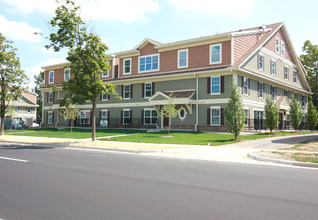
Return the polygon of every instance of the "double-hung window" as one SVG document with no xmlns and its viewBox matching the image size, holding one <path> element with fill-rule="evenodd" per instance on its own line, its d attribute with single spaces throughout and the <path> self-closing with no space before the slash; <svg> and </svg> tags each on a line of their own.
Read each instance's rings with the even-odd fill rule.
<svg viewBox="0 0 318 220">
<path fill-rule="evenodd" d="M 123 124 L 130 124 L 130 110 L 128 109 L 124 109 L 123 112 Z"/>
<path fill-rule="evenodd" d="M 108 127 L 108 110 L 101 110 L 101 111 L 100 126 L 103 127 Z"/>
<path fill-rule="evenodd" d="M 261 54 L 257 55 L 259 56 L 258 63 L 258 69 L 262 71 L 264 70 L 264 56 Z"/>
<path fill-rule="evenodd" d="M 218 77 L 211 77 L 211 94 L 220 94 L 220 76 L 216 76 Z"/>
<path fill-rule="evenodd" d="M 123 70 L 124 68 L 124 74 L 123 72 L 124 75 L 131 74 L 131 58 L 127 58 L 129 59 L 124 59 L 123 63 L 124 67 Z"/>
<path fill-rule="evenodd" d="M 90 124 L 90 110 L 83 110 L 81 111 L 80 112 L 80 124 Z"/>
<path fill-rule="evenodd" d="M 297 83 L 297 77 L 298 73 L 297 69 L 294 69 L 294 73 L 293 82 L 296 83 Z"/>
<path fill-rule="evenodd" d="M 285 44 L 282 40 L 281 45 L 281 55 L 284 56 L 285 56 Z"/>
<path fill-rule="evenodd" d="M 249 81 L 248 78 L 244 77 L 243 78 L 243 93 L 244 95 L 248 95 L 248 91 L 249 85 L 248 86 Z"/>
<path fill-rule="evenodd" d="M 264 83 L 259 83 L 259 96 L 260 98 L 264 98 Z"/>
<path fill-rule="evenodd" d="M 178 68 L 184 68 L 188 67 L 188 49 L 183 49 L 185 50 L 179 50 L 178 53 Z"/>
<path fill-rule="evenodd" d="M 289 95 L 289 91 L 287 90 L 283 90 L 285 91 L 285 95 L 284 93 L 285 97 L 287 97 L 288 99 Z"/>
<path fill-rule="evenodd" d="M 48 92 L 48 103 L 53 103 L 53 92 Z"/>
<path fill-rule="evenodd" d="M 150 98 L 152 95 L 152 83 L 145 83 L 144 86 L 144 97 L 146 98 Z"/>
<path fill-rule="evenodd" d="M 54 83 L 54 71 L 49 71 L 49 84 L 50 84 Z"/>
<path fill-rule="evenodd" d="M 278 38 L 276 38 L 275 43 L 275 50 L 277 54 L 279 54 L 280 46 L 280 42 Z"/>
<path fill-rule="evenodd" d="M 159 69 L 159 54 L 155 54 L 157 55 L 152 55 L 139 57 L 139 72 L 143 72 L 158 71 Z"/>
<path fill-rule="evenodd" d="M 210 45 L 210 64 L 217 64 L 222 63 L 222 44 L 216 44 L 214 45 Z"/>
<path fill-rule="evenodd" d="M 124 85 L 123 92 L 124 94 L 123 95 L 124 97 L 122 98 L 126 99 L 130 99 L 130 85 Z"/>
<path fill-rule="evenodd" d="M 50 124 L 52 124 L 53 120 L 53 112 L 52 111 L 48 111 L 47 123 Z"/>
<path fill-rule="evenodd" d="M 289 78 L 289 68 L 285 66 L 284 69 L 284 79 L 288 80 Z"/>
<path fill-rule="evenodd" d="M 70 70 L 71 69 L 67 68 L 65 69 L 64 70 L 64 81 L 67 82 L 70 78 Z"/>
<path fill-rule="evenodd" d="M 102 77 L 109 77 L 109 69 L 107 70 L 106 71 L 102 73 Z M 108 66 L 109 64 L 109 62 L 105 62 L 107 63 Z"/>
<path fill-rule="evenodd" d="M 221 119 L 221 114 L 220 107 L 211 107 L 211 123 L 209 124 L 214 125 L 220 125 Z"/>
<path fill-rule="evenodd" d="M 31 113 L 31 107 L 27 107 L 27 113 Z"/>
<path fill-rule="evenodd" d="M 272 75 L 276 75 L 276 62 L 273 60 L 271 60 L 271 71 Z"/>
<path fill-rule="evenodd" d="M 107 101 L 108 99 L 108 94 L 102 94 L 102 101 Z"/>
<path fill-rule="evenodd" d="M 144 112 L 144 124 L 147 125 L 152 125 L 157 123 L 157 120 L 158 116 L 156 110 L 152 109 L 145 109 Z"/>
<path fill-rule="evenodd" d="M 272 87 L 272 91 L 271 92 L 273 101 L 274 100 L 276 99 L 276 90 L 277 88 L 273 86 Z"/>
</svg>

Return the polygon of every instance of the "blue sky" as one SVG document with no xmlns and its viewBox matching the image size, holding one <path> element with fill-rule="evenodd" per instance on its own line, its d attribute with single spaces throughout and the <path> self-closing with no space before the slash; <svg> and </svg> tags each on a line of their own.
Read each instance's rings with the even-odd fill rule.
<svg viewBox="0 0 318 220">
<path fill-rule="evenodd" d="M 100 36 L 109 48 L 109 53 L 132 49 L 146 37 L 164 43 L 176 41 L 257 26 L 280 22 L 284 22 L 286 26 L 298 56 L 302 53 L 303 42 L 308 39 L 314 44 L 318 44 L 318 15 L 317 11 L 318 1 L 312 0 L 283 0 L 279 1 L 274 0 L 178 0 L 78 0 L 74 1 L 82 7 L 81 16 L 94 27 L 94 32 Z M 65 61 L 66 51 L 58 53 L 45 49 L 46 40 L 34 35 L 34 31 L 41 32 L 46 36 L 50 33 L 47 23 L 54 15 L 56 5 L 55 0 L 0 0 L 0 32 L 9 40 L 14 41 L 14 47 L 18 48 L 18 53 L 22 67 L 30 78 L 30 87 L 34 87 L 34 75 L 39 73 L 42 66 Z"/>
</svg>

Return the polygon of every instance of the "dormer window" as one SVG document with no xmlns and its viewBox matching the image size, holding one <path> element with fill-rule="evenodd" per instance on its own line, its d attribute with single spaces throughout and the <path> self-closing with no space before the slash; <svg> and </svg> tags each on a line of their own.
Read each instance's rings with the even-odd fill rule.
<svg viewBox="0 0 318 220">
<path fill-rule="evenodd" d="M 210 64 L 217 64 L 222 63 L 222 44 L 216 44 L 214 45 L 210 45 Z"/>
<path fill-rule="evenodd" d="M 127 58 L 129 59 L 124 59 L 123 63 L 124 67 L 123 70 L 124 68 L 124 74 L 123 72 L 124 75 L 131 74 L 131 58 Z"/>
<path fill-rule="evenodd" d="M 139 57 L 139 71 L 140 73 L 145 72 L 158 71 L 159 69 L 159 54 L 155 54 L 157 55 L 151 55 Z"/>
<path fill-rule="evenodd" d="M 66 69 L 64 69 L 64 81 L 67 82 L 70 78 L 70 69 L 68 68 Z"/>
<path fill-rule="evenodd" d="M 184 68 L 188 67 L 188 49 L 183 49 L 185 50 L 179 50 L 178 53 L 178 68 Z"/>
</svg>

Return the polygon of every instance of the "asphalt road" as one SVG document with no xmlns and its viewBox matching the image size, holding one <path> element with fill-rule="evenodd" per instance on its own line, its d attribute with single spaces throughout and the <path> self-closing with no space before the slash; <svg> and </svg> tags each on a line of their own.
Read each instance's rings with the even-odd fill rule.
<svg viewBox="0 0 318 220">
<path fill-rule="evenodd" d="M 214 162 L 148 157 L 138 155 L 62 149 L 40 149 L 30 146 L 6 146 L 0 142 L 0 219 L 7 220 L 88 219 L 199 219 L 318 219 L 318 170 L 310 169 L 218 162 Z"/>
</svg>

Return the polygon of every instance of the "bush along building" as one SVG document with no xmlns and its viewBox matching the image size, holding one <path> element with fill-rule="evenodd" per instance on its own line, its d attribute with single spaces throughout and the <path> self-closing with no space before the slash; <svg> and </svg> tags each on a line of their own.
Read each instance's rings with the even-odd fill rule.
<svg viewBox="0 0 318 220">
<path fill-rule="evenodd" d="M 158 112 L 167 101 L 171 92 L 175 98 L 174 102 L 180 111 L 178 117 L 172 120 L 172 129 L 189 129 L 201 131 L 228 131 L 224 121 L 224 107 L 227 105 L 232 78 L 241 90 L 245 112 L 247 116 L 246 129 L 264 129 L 264 105 L 267 94 L 273 99 L 279 109 L 280 123 L 278 129 L 289 129 L 289 105 L 294 94 L 305 112 L 308 98 L 311 93 L 305 77 L 306 73 L 296 54 L 284 23 L 277 23 L 268 25 L 170 43 L 161 43 L 147 38 L 133 49 L 109 55 L 109 64 L 112 68 L 100 76 L 103 81 L 115 84 L 118 94 L 123 97 L 120 101 L 113 96 L 101 95 L 97 104 L 96 115 L 97 127 L 165 128 L 168 124 L 168 119 L 158 117 Z M 70 79 L 70 70 L 67 62 L 43 67 L 45 71 L 45 86 L 41 89 L 44 93 L 43 108 L 43 126 L 69 126 L 69 122 L 58 114 L 60 100 L 64 97 L 63 91 L 53 92 L 53 86 L 61 87 L 62 81 Z M 76 106 L 81 109 L 75 122 L 75 126 L 91 126 L 91 104 L 86 102 Z"/>
</svg>

